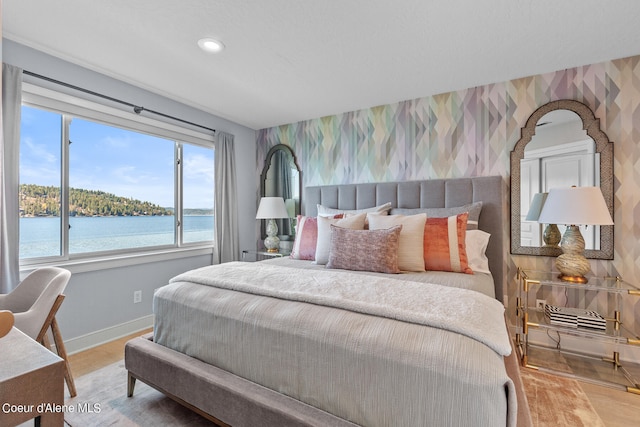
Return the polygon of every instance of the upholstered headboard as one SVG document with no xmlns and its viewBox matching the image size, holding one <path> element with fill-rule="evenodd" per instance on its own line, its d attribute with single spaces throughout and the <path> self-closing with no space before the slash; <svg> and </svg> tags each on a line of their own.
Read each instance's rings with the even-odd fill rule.
<svg viewBox="0 0 640 427">
<path fill-rule="evenodd" d="M 310 216 L 317 216 L 317 204 L 340 209 L 358 209 L 371 207 L 390 202 L 394 208 L 433 208 L 456 207 L 479 201 L 483 202 L 478 228 L 491 234 L 486 254 L 489 260 L 489 266 L 495 282 L 496 299 L 504 302 L 504 282 L 506 274 L 505 247 L 503 232 L 504 223 L 507 219 L 503 208 L 504 198 L 504 185 L 503 178 L 499 176 L 485 177 L 460 178 L 396 182 L 334 185 L 306 187 L 303 198 L 303 214 Z"/>
</svg>

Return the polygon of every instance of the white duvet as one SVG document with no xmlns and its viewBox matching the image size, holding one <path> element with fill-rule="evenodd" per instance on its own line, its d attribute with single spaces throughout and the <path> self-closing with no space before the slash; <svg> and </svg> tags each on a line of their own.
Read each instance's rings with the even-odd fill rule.
<svg viewBox="0 0 640 427">
<path fill-rule="evenodd" d="M 338 308 L 434 327 L 459 333 L 474 339 L 488 346 L 502 356 L 510 355 L 511 347 L 504 319 L 504 307 L 499 301 L 473 291 L 428 283 L 421 283 L 398 280 L 391 275 L 385 277 L 356 274 L 344 271 L 320 270 L 303 270 L 259 263 L 232 262 L 196 269 L 177 276 L 169 282 L 190 282 L 253 294 Z"/>
</svg>

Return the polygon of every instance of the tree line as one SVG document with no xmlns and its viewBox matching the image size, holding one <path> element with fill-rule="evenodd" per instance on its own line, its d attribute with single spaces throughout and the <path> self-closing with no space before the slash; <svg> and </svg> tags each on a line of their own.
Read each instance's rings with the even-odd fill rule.
<svg viewBox="0 0 640 427">
<path fill-rule="evenodd" d="M 101 191 L 70 188 L 69 199 L 69 216 L 146 216 L 173 215 L 173 211 L 149 202 L 119 196 Z M 44 186 L 32 184 L 21 184 L 19 189 L 20 211 L 20 217 L 53 216 L 60 216 L 60 188 L 55 186 Z"/>
</svg>

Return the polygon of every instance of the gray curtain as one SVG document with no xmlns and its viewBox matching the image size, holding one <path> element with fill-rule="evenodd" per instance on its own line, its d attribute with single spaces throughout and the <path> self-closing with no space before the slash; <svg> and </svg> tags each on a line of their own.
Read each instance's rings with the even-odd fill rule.
<svg viewBox="0 0 640 427">
<path fill-rule="evenodd" d="M 8 293 L 19 284 L 19 202 L 18 198 L 19 176 L 19 154 L 21 106 L 22 69 L 3 63 L 2 74 L 2 131 L 0 147 L 0 293 Z"/>
<path fill-rule="evenodd" d="M 217 262 L 221 263 L 239 260 L 239 243 L 236 172 L 234 142 L 234 136 L 223 132 L 218 132 L 215 148 L 215 218 Z"/>
</svg>

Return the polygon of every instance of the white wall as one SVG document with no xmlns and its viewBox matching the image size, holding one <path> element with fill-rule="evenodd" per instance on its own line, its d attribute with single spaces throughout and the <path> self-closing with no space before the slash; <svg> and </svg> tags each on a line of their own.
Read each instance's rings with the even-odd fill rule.
<svg viewBox="0 0 640 427">
<path fill-rule="evenodd" d="M 168 279 L 181 272 L 211 263 L 211 256 L 200 256 L 176 260 L 139 264 L 96 271 L 82 271 L 74 273 L 65 292 L 67 297 L 61 308 L 57 317 L 65 341 L 71 343 L 69 352 L 143 327 L 150 322 L 152 312 L 151 297 L 154 289 L 167 283 Z M 238 186 L 237 190 L 241 248 L 252 248 L 255 244 L 254 231 L 255 227 L 256 137 L 254 130 L 155 94 L 107 76 L 70 63 L 11 41 L 2 39 L 2 61 L 23 68 L 23 69 L 170 115 L 195 123 L 235 135 L 235 143 Z M 142 290 L 143 299 L 141 304 L 133 304 L 133 290 Z M 43 86 L 43 81 L 25 76 L 25 80 Z M 88 96 L 71 89 L 64 89 L 76 96 Z M 56 90 L 63 90 L 60 86 L 50 84 L 46 86 Z M 188 78 L 188 71 L 183 75 L 175 78 Z M 117 104 L 112 104 L 117 108 L 124 108 Z"/>
</svg>

